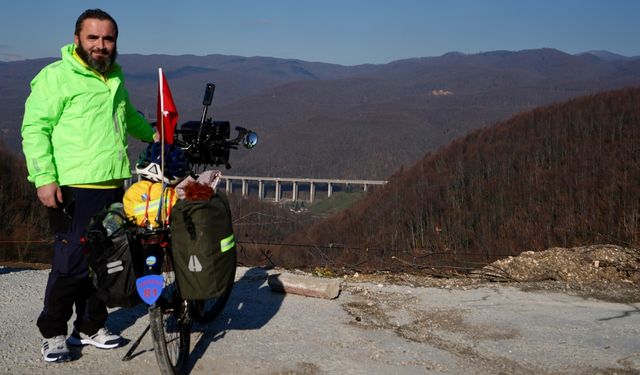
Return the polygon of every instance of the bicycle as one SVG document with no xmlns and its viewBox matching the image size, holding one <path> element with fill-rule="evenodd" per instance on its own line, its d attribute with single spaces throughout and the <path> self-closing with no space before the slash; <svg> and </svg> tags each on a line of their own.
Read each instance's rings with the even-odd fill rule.
<svg viewBox="0 0 640 375">
<path fill-rule="evenodd" d="M 156 300 L 149 307 L 149 325 L 132 346 L 123 359 L 128 361 L 144 335 L 151 330 L 155 356 L 162 374 L 181 374 L 187 372 L 189 360 L 190 337 L 193 321 L 202 322 L 209 322 L 219 315 L 225 306 L 231 294 L 236 272 L 235 267 L 237 254 L 233 252 L 233 270 L 225 281 L 223 291 L 219 296 L 206 299 L 190 300 L 182 297 L 178 280 L 175 273 L 173 249 L 171 247 L 171 232 L 167 226 L 163 225 L 157 228 L 136 228 L 134 236 L 141 242 L 143 250 L 143 259 L 156 259 L 154 264 L 146 263 L 147 274 L 161 277 L 161 287 L 145 289 L 143 293 L 156 294 L 147 296 Z M 209 83 L 206 88 L 203 102 L 204 108 L 200 122 L 189 121 L 181 125 L 180 129 L 176 129 L 175 144 L 183 150 L 192 171 L 196 166 L 223 165 L 230 169 L 228 160 L 230 149 L 237 149 L 238 144 L 242 144 L 247 148 L 252 148 L 257 142 L 257 134 L 237 126 L 238 135 L 229 141 L 230 130 L 229 122 L 206 119 L 207 111 L 212 99 L 215 85 Z"/>
<path fill-rule="evenodd" d="M 235 276 L 235 268 L 231 278 L 226 281 L 224 293 L 218 297 L 205 300 L 186 300 L 181 297 L 179 286 L 173 267 L 173 254 L 170 246 L 163 246 L 163 241 L 167 240 L 169 233 L 165 228 L 149 233 L 143 233 L 143 243 L 146 247 L 144 255 L 155 254 L 162 260 L 159 272 L 163 277 L 164 281 L 162 292 L 158 300 L 149 307 L 149 317 L 155 355 L 162 374 L 180 374 L 186 371 L 188 364 L 190 338 L 192 319 L 199 322 L 208 322 L 214 319 L 223 309 L 231 293 Z"/>
</svg>

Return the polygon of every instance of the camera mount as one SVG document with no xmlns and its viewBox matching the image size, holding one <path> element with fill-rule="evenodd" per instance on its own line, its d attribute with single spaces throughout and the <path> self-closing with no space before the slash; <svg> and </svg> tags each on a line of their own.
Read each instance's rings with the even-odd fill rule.
<svg viewBox="0 0 640 375">
<path fill-rule="evenodd" d="M 237 149 L 240 144 L 249 149 L 253 148 L 258 142 L 258 135 L 253 131 L 240 127 L 235 127 L 237 134 L 235 138 L 230 139 L 230 130 L 231 126 L 229 121 L 213 121 L 211 117 L 207 118 L 208 107 L 211 105 L 215 89 L 214 83 L 207 83 L 205 90 L 203 101 L 203 111 L 200 121 L 189 121 L 182 124 L 175 132 L 177 136 L 175 140 L 176 145 L 184 151 L 188 162 L 192 165 L 224 165 L 228 169 L 232 168 L 229 162 L 229 154 L 231 149 Z"/>
</svg>

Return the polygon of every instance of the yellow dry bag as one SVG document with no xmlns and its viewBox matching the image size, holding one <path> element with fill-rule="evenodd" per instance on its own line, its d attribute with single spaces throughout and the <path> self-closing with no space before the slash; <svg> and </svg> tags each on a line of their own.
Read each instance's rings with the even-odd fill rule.
<svg viewBox="0 0 640 375">
<path fill-rule="evenodd" d="M 129 187 L 125 193 L 123 200 L 124 209 L 126 216 L 136 222 L 137 225 L 152 228 L 160 227 L 162 223 L 168 224 L 171 213 L 171 209 L 178 199 L 173 187 L 166 185 L 163 192 L 162 183 L 144 180 L 135 183 Z M 162 209 L 160 211 L 161 197 L 162 195 Z"/>
</svg>

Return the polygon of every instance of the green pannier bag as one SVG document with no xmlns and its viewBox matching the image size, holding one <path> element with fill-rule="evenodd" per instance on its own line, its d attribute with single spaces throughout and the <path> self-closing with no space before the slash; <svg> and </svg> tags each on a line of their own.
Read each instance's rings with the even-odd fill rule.
<svg viewBox="0 0 640 375">
<path fill-rule="evenodd" d="M 219 297 L 223 294 L 230 278 L 234 277 L 237 257 L 230 208 L 226 197 L 220 193 L 216 193 L 209 201 L 195 201 L 179 200 L 172 209 L 170 226 L 173 258 L 176 277 L 182 298 L 199 300 Z"/>
</svg>

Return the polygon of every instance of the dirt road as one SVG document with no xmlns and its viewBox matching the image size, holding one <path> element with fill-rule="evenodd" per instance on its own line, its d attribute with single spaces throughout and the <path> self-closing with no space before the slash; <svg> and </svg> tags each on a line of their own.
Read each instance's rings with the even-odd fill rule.
<svg viewBox="0 0 640 375">
<path fill-rule="evenodd" d="M 241 268 L 230 302 L 221 316 L 209 325 L 195 325 L 192 339 L 191 374 L 540 374 L 640 374 L 640 303 L 614 303 L 546 291 L 523 291 L 507 284 L 487 284 L 453 289 L 345 281 L 342 294 L 335 301 L 274 293 L 267 287 L 265 270 Z M 107 351 L 87 347 L 73 352 L 77 360 L 62 364 L 45 364 L 39 353 L 40 340 L 35 321 L 40 310 L 47 272 L 0 267 L 0 373 L 16 374 L 139 374 L 156 373 L 157 369 L 150 336 L 145 338 L 130 363 L 120 361 L 128 347 Z M 134 341 L 147 324 L 146 310 L 141 306 L 133 309 L 111 311 L 109 328 Z"/>
</svg>

